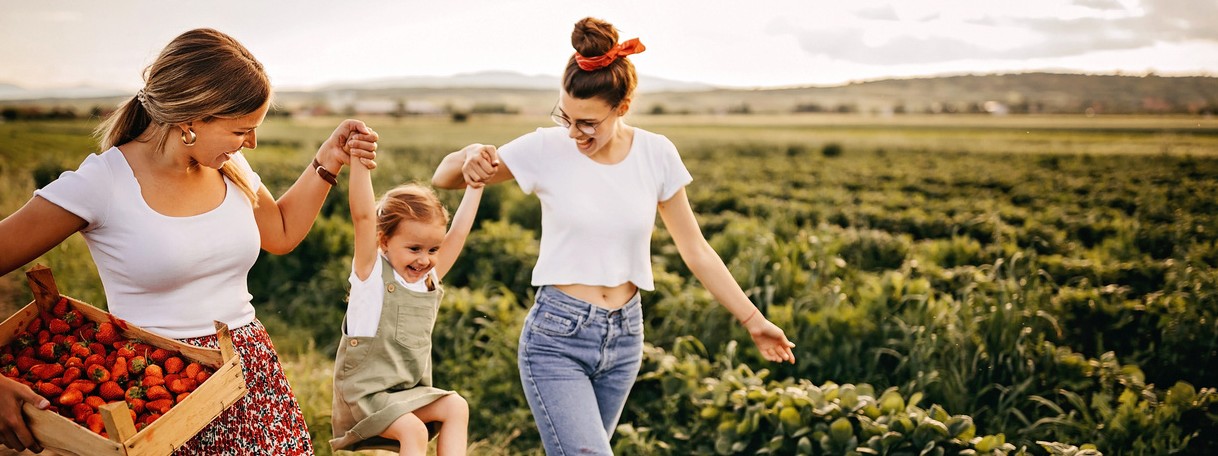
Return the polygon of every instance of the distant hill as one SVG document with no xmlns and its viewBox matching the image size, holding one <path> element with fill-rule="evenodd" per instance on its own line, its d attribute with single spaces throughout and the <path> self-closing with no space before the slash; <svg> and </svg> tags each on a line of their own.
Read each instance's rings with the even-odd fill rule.
<svg viewBox="0 0 1218 456">
<path fill-rule="evenodd" d="M 1181 77 L 1025 73 L 1011 74 L 947 76 L 866 81 L 837 86 L 742 89 L 718 88 L 709 85 L 642 76 L 633 109 L 637 112 L 659 114 L 716 113 L 856 112 L 878 114 L 925 113 L 1091 113 L 1102 114 L 1149 113 L 1218 114 L 1218 77 Z M 543 113 L 552 107 L 559 84 L 557 77 L 503 72 L 485 72 L 442 77 L 410 77 L 336 84 L 310 90 L 279 90 L 275 97 L 280 108 L 291 112 L 384 113 L 427 114 L 453 112 L 514 113 Z M 0 84 L 0 105 L 70 106 L 79 111 L 99 107 L 107 109 L 131 94 L 99 88 L 76 88 L 59 91 L 29 91 L 7 84 Z"/>
</svg>

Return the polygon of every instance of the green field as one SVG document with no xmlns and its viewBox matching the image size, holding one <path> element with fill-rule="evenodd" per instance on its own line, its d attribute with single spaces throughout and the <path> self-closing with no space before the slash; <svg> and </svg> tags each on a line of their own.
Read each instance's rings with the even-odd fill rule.
<svg viewBox="0 0 1218 456">
<path fill-rule="evenodd" d="M 1088 444 L 1109 455 L 1212 454 L 1218 450 L 1218 148 L 1218 119 L 1199 117 L 1027 116 L 863 116 L 814 114 L 795 116 L 632 116 L 630 123 L 670 136 L 695 179 L 688 191 L 702 228 L 751 299 L 797 343 L 795 366 L 762 362 L 744 333 L 692 278 L 661 225 L 652 239 L 657 291 L 644 294 L 647 347 L 644 365 L 613 443 L 618 454 L 971 454 L 1064 454 Z M 454 268 L 435 334 L 435 383 L 458 391 L 471 403 L 471 454 L 542 454 L 515 370 L 516 339 L 531 297 L 528 274 L 536 257 L 540 208 L 536 200 L 507 185 L 488 190 L 465 253 Z M 281 353 L 321 454 L 328 454 L 331 363 L 342 315 L 351 242 L 344 184 L 339 184 L 306 241 L 289 256 L 262 256 L 249 277 L 256 307 Z M 427 181 L 442 155 L 471 142 L 500 144 L 550 121 L 543 116 L 476 116 L 457 124 L 444 117 L 366 118 L 381 135 L 377 189 L 412 180 Z M 90 121 L 0 123 L 0 214 L 7 215 L 25 203 L 32 191 L 94 152 Z M 259 131 L 260 147 L 246 154 L 274 194 L 287 189 L 339 118 L 271 119 Z M 106 301 L 82 238 L 75 236 L 37 261 L 52 267 L 64 293 L 103 307 Z M 0 278 L 0 309 L 5 315 L 31 299 L 20 272 Z M 440 197 L 453 208 L 461 195 L 444 190 Z"/>
</svg>

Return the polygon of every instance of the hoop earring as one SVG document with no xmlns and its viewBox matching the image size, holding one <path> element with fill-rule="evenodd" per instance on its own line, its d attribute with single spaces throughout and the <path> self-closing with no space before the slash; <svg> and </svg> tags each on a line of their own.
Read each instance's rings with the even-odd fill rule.
<svg viewBox="0 0 1218 456">
<path fill-rule="evenodd" d="M 197 140 L 197 136 L 193 130 L 193 129 L 188 127 L 188 129 L 182 132 L 181 139 L 185 146 L 189 147 L 194 145 Z"/>
</svg>

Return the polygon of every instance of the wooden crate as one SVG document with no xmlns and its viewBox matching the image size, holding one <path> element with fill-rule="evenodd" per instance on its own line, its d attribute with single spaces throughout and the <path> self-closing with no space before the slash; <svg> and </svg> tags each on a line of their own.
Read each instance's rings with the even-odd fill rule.
<svg viewBox="0 0 1218 456">
<path fill-rule="evenodd" d="M 109 439 L 103 437 L 53 411 L 38 409 L 29 403 L 24 406 L 26 420 L 34 436 L 43 447 L 60 454 L 145 456 L 169 454 L 189 440 L 222 412 L 246 394 L 247 390 L 239 357 L 236 353 L 228 327 L 220 322 L 216 322 L 219 349 L 210 349 L 193 346 L 149 332 L 135 325 L 125 322 L 119 333 L 128 339 L 139 339 L 150 345 L 181 353 L 182 357 L 213 369 L 214 373 L 193 392 L 156 421 L 137 432 L 125 400 L 109 403 L 100 409 Z M 49 268 L 38 265 L 27 272 L 28 282 L 36 299 L 0 324 L 0 346 L 10 344 L 23 327 L 39 315 L 39 308 L 49 310 L 61 296 Z M 99 323 L 118 319 L 94 306 L 64 295 L 71 308 L 78 310 L 88 319 Z"/>
</svg>

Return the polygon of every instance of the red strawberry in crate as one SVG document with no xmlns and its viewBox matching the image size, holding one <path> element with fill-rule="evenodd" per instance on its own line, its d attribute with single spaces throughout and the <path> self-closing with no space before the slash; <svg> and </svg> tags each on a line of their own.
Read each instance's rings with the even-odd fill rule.
<svg viewBox="0 0 1218 456">
<path fill-rule="evenodd" d="M 144 369 L 148 366 L 145 356 L 135 356 L 130 360 L 128 364 L 128 368 L 131 374 L 138 375 L 143 375 Z"/>
<path fill-rule="evenodd" d="M 20 372 L 15 364 L 8 364 L 0 368 L 0 375 L 11 378 L 16 378 L 20 376 Z"/>
<path fill-rule="evenodd" d="M 122 338 L 117 329 L 111 322 L 104 322 L 99 324 L 95 335 L 94 336 L 96 341 L 106 346 L 112 346 L 112 344 L 121 340 Z"/>
<path fill-rule="evenodd" d="M 100 396 L 108 401 L 115 401 L 123 398 L 125 394 L 125 390 L 114 381 L 107 381 L 100 384 L 99 393 Z"/>
<path fill-rule="evenodd" d="M 80 378 L 83 373 L 82 369 L 78 367 L 66 367 L 63 375 L 61 378 L 67 383 L 72 382 Z"/>
<path fill-rule="evenodd" d="M 73 309 L 67 312 L 62 318 L 65 322 L 69 324 L 71 328 L 76 329 L 81 327 L 88 321 L 81 312 L 77 310 Z"/>
<path fill-rule="evenodd" d="M 63 316 L 67 313 L 70 308 L 68 300 L 64 297 L 61 296 L 52 307 L 51 312 L 53 316 L 58 318 Z"/>
<path fill-rule="evenodd" d="M 93 392 L 97 388 L 97 383 L 89 380 L 77 380 L 70 383 L 65 389 L 74 389 L 79 391 L 83 394 L 87 395 Z"/>
<path fill-rule="evenodd" d="M 55 384 L 48 382 L 38 382 L 36 385 L 35 391 L 44 397 L 53 398 L 63 393 L 63 389 Z"/>
<path fill-rule="evenodd" d="M 181 373 L 185 366 L 184 361 L 180 358 L 174 356 L 166 359 L 163 365 L 166 373 L 169 374 L 176 374 Z"/>
<path fill-rule="evenodd" d="M 115 381 L 124 383 L 127 381 L 129 373 L 126 358 L 120 356 L 116 358 L 114 363 L 111 368 L 111 379 Z"/>
<path fill-rule="evenodd" d="M 59 355 L 59 346 L 52 342 L 47 342 L 40 345 L 37 352 L 37 357 L 45 361 L 56 361 Z"/>
<path fill-rule="evenodd" d="M 26 330 L 31 334 L 36 334 L 43 329 L 43 321 L 41 317 L 36 317 L 26 326 Z"/>
<path fill-rule="evenodd" d="M 5 365 L 14 364 L 16 357 L 12 354 L 10 349 L 9 352 L 3 353 L 5 354 L 0 355 L 0 365 Z M 5 346 L 6 349 L 9 349 L 9 346 Z"/>
<path fill-rule="evenodd" d="M 109 381 L 111 378 L 110 371 L 100 364 L 92 364 L 85 368 L 85 375 L 91 380 L 99 384 Z"/>
<path fill-rule="evenodd" d="M 74 406 L 83 402 L 83 395 L 80 391 L 73 389 L 64 390 L 57 400 L 58 403 L 64 406 Z"/>
<path fill-rule="evenodd" d="M 82 424 L 86 422 L 88 415 L 95 413 L 94 409 L 87 404 L 82 402 L 72 406 L 72 415 L 75 421 Z"/>
<path fill-rule="evenodd" d="M 148 411 L 163 414 L 168 412 L 174 403 L 172 399 L 159 399 L 161 400 L 147 401 L 144 408 Z"/>
<path fill-rule="evenodd" d="M 95 433 L 100 434 L 104 434 L 105 426 L 104 421 L 101 415 L 97 413 L 87 416 L 86 426 L 89 430 Z"/>
<path fill-rule="evenodd" d="M 148 357 L 153 363 L 158 364 L 163 364 L 167 358 L 173 355 L 171 351 L 161 348 L 155 348 Z"/>
<path fill-rule="evenodd" d="M 94 395 L 90 395 L 85 398 L 84 403 L 91 407 L 92 409 L 97 410 L 102 406 L 106 404 L 105 400 L 98 396 Z"/>
<path fill-rule="evenodd" d="M 61 318 L 52 318 L 48 324 L 49 331 L 53 334 L 66 334 L 70 332 L 72 328 L 66 321 Z"/>
<path fill-rule="evenodd" d="M 88 343 L 81 341 L 71 344 L 69 347 L 69 353 L 73 356 L 79 357 L 83 359 L 88 357 L 89 355 L 93 354 L 89 348 Z"/>
<path fill-rule="evenodd" d="M 40 380 L 47 381 L 59 376 L 63 373 L 65 369 L 62 365 L 56 364 L 38 364 L 30 368 L 30 373 L 32 374 Z"/>
<path fill-rule="evenodd" d="M 152 400 L 168 399 L 172 397 L 172 396 L 166 387 L 158 385 L 147 387 L 145 392 L 146 398 L 151 401 Z"/>
<path fill-rule="evenodd" d="M 93 354 L 85 358 L 83 362 L 84 362 L 85 366 L 90 366 L 96 364 L 101 365 L 105 363 L 105 359 L 103 355 Z"/>
<path fill-rule="evenodd" d="M 28 372 L 33 366 L 41 363 L 39 360 L 30 356 L 25 356 L 24 355 L 16 357 L 16 365 L 19 371 L 23 373 Z"/>
</svg>

